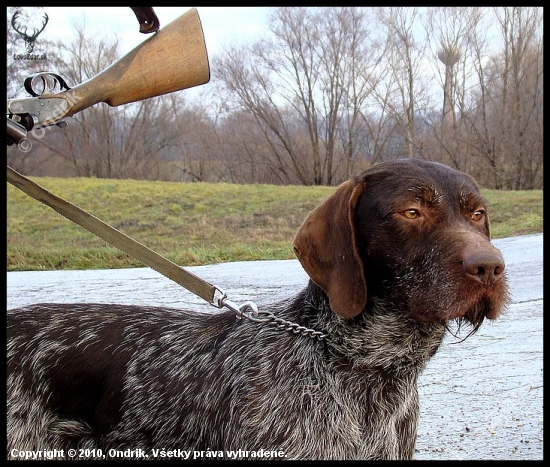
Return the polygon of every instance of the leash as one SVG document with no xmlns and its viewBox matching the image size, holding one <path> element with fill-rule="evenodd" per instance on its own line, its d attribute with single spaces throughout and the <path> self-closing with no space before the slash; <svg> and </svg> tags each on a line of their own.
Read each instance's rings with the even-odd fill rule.
<svg viewBox="0 0 550 467">
<path fill-rule="evenodd" d="M 212 304 L 217 288 L 213 285 L 185 270 L 137 241 L 76 206 L 55 195 L 26 177 L 17 172 L 8 166 L 7 171 L 7 181 L 30 196 L 50 207 L 65 217 L 121 250 L 135 257 L 152 268 L 184 287 Z"/>
<path fill-rule="evenodd" d="M 282 329 L 313 338 L 323 339 L 327 336 L 322 333 L 277 317 L 273 313 L 266 311 L 259 311 L 257 306 L 254 302 L 248 301 L 239 307 L 229 300 L 225 292 L 218 287 L 200 278 L 130 237 L 73 204 L 57 196 L 33 181 L 7 166 L 7 181 L 28 195 L 53 209 L 68 219 L 84 228 L 117 248 L 134 257 L 153 269 L 167 277 L 203 299 L 211 305 L 220 309 L 225 307 L 236 313 L 238 319 L 246 318 L 254 322 L 264 322 L 273 324 Z M 222 295 L 215 300 L 216 291 Z"/>
</svg>

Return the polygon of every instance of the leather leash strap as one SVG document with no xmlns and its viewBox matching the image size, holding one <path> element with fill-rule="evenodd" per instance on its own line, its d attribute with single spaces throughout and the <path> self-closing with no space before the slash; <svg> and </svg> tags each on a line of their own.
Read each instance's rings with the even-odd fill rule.
<svg viewBox="0 0 550 467">
<path fill-rule="evenodd" d="M 212 304 L 215 293 L 218 288 L 189 272 L 118 230 L 69 202 L 55 195 L 26 177 L 7 166 L 7 181 L 30 196 L 50 207 L 68 219 L 88 230 L 117 248 L 134 257 L 153 269 L 160 273 Z"/>
</svg>

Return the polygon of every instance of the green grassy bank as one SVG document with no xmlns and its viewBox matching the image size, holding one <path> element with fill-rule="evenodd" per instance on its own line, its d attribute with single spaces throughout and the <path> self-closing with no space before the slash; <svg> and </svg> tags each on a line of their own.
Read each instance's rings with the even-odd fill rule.
<svg viewBox="0 0 550 467">
<path fill-rule="evenodd" d="M 245 260 L 294 259 L 291 246 L 292 238 L 308 212 L 334 191 L 335 187 L 320 187 L 157 182 L 84 178 L 33 178 L 37 183 L 106 222 L 178 264 L 186 266 Z M 142 263 L 113 247 L 12 186 L 7 184 L 7 271 L 143 267 Z M 499 238 L 541 232 L 543 228 L 542 191 L 504 191 L 482 190 L 489 203 L 493 238 Z"/>
</svg>

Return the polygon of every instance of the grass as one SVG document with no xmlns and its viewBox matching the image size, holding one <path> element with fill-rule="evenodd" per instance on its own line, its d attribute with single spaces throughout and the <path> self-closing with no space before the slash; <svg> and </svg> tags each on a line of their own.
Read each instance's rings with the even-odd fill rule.
<svg viewBox="0 0 550 467">
<path fill-rule="evenodd" d="M 335 187 L 320 187 L 161 182 L 83 178 L 32 178 L 40 185 L 92 214 L 178 264 L 186 266 L 238 261 L 294 258 L 291 243 L 295 233 L 308 212 L 335 191 Z M 7 184 L 7 271 L 143 267 L 142 263 L 108 244 L 12 186 Z M 482 190 L 490 205 L 493 239 L 531 233 L 542 232 L 542 191 L 500 191 Z"/>
<path fill-rule="evenodd" d="M 493 238 L 501 238 L 543 232 L 543 194 L 542 190 L 523 191 L 510 191 L 482 190 L 489 204 L 491 217 L 491 228 Z"/>
</svg>

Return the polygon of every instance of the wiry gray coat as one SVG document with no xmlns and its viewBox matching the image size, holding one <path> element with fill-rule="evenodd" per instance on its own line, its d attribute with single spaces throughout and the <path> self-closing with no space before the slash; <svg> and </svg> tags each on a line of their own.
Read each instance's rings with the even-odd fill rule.
<svg viewBox="0 0 550 467">
<path fill-rule="evenodd" d="M 203 451 L 282 451 L 288 459 L 409 459 L 413 457 L 419 410 L 417 378 L 442 341 L 449 320 L 456 319 L 477 328 L 485 318 L 496 319 L 508 299 L 502 255 L 490 244 L 485 202 L 472 178 L 439 164 L 408 160 L 378 165 L 347 182 L 306 218 L 294 241 L 295 252 L 311 279 L 307 287 L 294 298 L 269 307 L 278 317 L 328 334 L 326 339 L 314 339 L 245 319 L 237 320 L 234 313 L 202 314 L 157 307 L 93 304 L 41 304 L 8 311 L 8 458 L 12 450 L 63 450 L 83 448 L 120 451 L 141 449 L 152 460 L 153 449 Z"/>
</svg>

